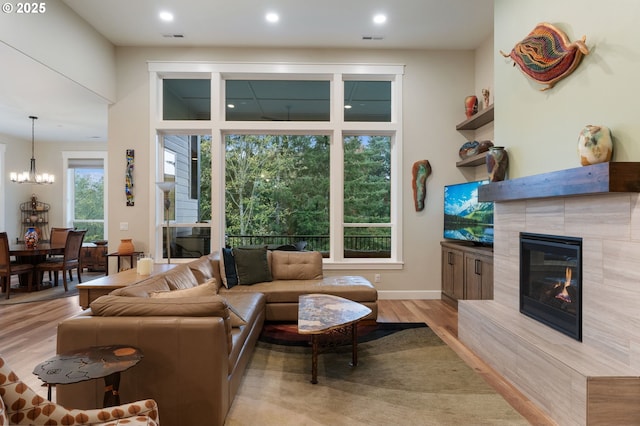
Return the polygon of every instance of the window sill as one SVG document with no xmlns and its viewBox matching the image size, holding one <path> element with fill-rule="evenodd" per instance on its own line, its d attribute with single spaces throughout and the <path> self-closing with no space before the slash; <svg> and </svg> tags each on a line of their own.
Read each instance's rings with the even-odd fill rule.
<svg viewBox="0 0 640 426">
<path fill-rule="evenodd" d="M 360 269 L 367 270 L 371 269 L 400 270 L 404 268 L 404 262 L 391 260 L 392 259 L 348 259 L 337 261 L 327 259 L 323 259 L 323 270 L 355 270 Z"/>
</svg>

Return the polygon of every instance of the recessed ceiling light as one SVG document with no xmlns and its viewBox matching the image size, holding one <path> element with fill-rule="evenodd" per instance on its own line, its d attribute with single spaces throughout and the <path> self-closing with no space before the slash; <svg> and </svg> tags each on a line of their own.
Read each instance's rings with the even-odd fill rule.
<svg viewBox="0 0 640 426">
<path fill-rule="evenodd" d="M 235 105 L 233 104 L 229 104 L 226 106 L 230 109 L 236 108 L 235 107 Z"/>
<path fill-rule="evenodd" d="M 373 18 L 373 22 L 376 24 L 382 24 L 386 22 L 387 18 L 387 16 L 383 14 L 376 14 Z"/>
<path fill-rule="evenodd" d="M 159 13 L 159 17 L 162 21 L 169 22 L 173 21 L 174 19 L 174 15 L 171 13 L 167 11 L 163 11 Z"/>
<path fill-rule="evenodd" d="M 344 108 L 347 109 L 351 109 L 352 107 L 353 106 L 346 104 L 348 105 L 344 105 Z"/>
<path fill-rule="evenodd" d="M 275 23 L 279 21 L 279 16 L 277 13 L 271 12 L 269 13 L 267 13 L 265 17 L 266 20 L 271 23 Z"/>
</svg>

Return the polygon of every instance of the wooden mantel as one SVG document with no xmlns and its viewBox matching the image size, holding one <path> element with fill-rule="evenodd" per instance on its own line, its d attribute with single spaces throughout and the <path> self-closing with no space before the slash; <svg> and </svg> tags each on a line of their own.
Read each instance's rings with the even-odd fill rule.
<svg viewBox="0 0 640 426">
<path fill-rule="evenodd" d="M 478 197 L 480 201 L 509 201 L 542 198 L 624 192 L 640 192 L 640 162 L 607 162 L 593 165 L 502 181 L 490 183 L 479 187 Z"/>
</svg>

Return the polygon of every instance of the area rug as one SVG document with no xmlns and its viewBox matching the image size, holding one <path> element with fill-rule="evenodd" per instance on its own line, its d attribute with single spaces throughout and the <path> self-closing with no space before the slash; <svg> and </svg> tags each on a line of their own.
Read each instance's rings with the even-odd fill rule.
<svg viewBox="0 0 640 426">
<path fill-rule="evenodd" d="M 317 384 L 311 384 L 311 354 L 308 346 L 286 345 L 259 341 L 228 415 L 226 425 L 408 425 L 528 425 L 529 423 L 463 361 L 427 326 L 405 328 L 362 342 L 358 347 L 359 365 L 354 368 L 349 366 L 352 351 L 349 345 L 333 347 L 319 355 Z"/>
<path fill-rule="evenodd" d="M 73 271 L 73 280 L 67 282 L 68 290 L 66 293 L 60 276 L 59 281 L 59 286 L 47 288 L 37 291 L 28 292 L 23 289 L 14 290 L 19 286 L 17 277 L 12 277 L 12 289 L 10 293 L 10 298 L 6 299 L 6 293 L 0 293 L 0 306 L 34 302 L 74 296 L 78 295 L 78 291 L 77 286 L 78 282 L 76 270 Z M 84 272 L 82 275 L 82 281 L 85 283 L 97 278 L 104 276 L 104 272 Z"/>
</svg>

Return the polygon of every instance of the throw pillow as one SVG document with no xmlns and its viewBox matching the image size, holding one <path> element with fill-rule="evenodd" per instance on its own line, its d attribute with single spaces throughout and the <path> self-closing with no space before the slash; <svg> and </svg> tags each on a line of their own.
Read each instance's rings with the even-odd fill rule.
<svg viewBox="0 0 640 426">
<path fill-rule="evenodd" d="M 249 285 L 261 282 L 269 282 L 273 280 L 269 268 L 267 258 L 267 249 L 263 247 L 261 248 L 233 248 L 233 255 L 235 260 L 238 277 L 238 284 L 243 285 Z"/>
<path fill-rule="evenodd" d="M 235 261 L 233 255 L 232 249 L 226 248 L 222 248 L 223 255 L 223 259 L 219 263 L 220 267 L 221 277 L 223 284 L 226 288 L 231 288 L 238 284 L 238 280 Z"/>
<path fill-rule="evenodd" d="M 182 264 L 175 267 L 168 272 L 163 275 L 169 286 L 171 290 L 182 289 L 198 286 L 198 282 L 195 276 L 187 264 Z"/>
<path fill-rule="evenodd" d="M 206 281 L 210 278 L 214 276 L 213 267 L 211 262 L 209 258 L 205 255 L 194 261 L 190 262 L 187 264 L 191 270 L 197 281 L 197 282 L 201 284 Z"/>
</svg>

